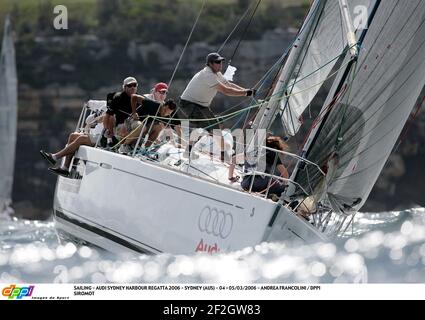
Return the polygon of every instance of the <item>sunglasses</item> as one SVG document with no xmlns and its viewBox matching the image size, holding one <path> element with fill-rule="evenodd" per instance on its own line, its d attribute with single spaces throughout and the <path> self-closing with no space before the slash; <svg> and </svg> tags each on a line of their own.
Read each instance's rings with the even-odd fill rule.
<svg viewBox="0 0 425 320">
<path fill-rule="evenodd" d="M 222 60 L 216 60 L 218 61 L 214 61 L 212 62 L 216 64 L 220 64 L 224 61 Z"/>
<path fill-rule="evenodd" d="M 134 83 L 126 85 L 126 87 L 131 88 L 136 87 L 139 85 L 137 83 Z"/>
</svg>

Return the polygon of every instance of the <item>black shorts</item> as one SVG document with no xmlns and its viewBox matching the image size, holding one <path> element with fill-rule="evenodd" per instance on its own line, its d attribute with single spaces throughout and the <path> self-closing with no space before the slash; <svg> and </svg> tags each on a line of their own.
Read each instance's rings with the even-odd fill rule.
<svg viewBox="0 0 425 320">
<path fill-rule="evenodd" d="M 241 185 L 244 190 L 249 191 L 252 183 L 252 192 L 262 192 L 266 191 L 270 184 L 269 194 L 275 194 L 279 196 L 285 191 L 286 184 L 279 180 L 271 177 L 266 177 L 259 175 L 255 175 L 255 179 L 252 175 L 247 175 L 242 179 Z M 255 180 L 252 182 L 253 178 Z"/>
<path fill-rule="evenodd" d="M 221 125 L 216 117 L 209 107 L 205 107 L 195 103 L 188 101 L 180 99 L 179 107 L 177 113 L 177 117 L 180 119 L 188 119 L 190 124 L 190 129 L 197 128 L 202 128 L 207 131 L 211 132 L 215 129 L 222 129 Z M 190 121 L 193 120 L 202 120 L 205 119 L 204 121 Z"/>
</svg>

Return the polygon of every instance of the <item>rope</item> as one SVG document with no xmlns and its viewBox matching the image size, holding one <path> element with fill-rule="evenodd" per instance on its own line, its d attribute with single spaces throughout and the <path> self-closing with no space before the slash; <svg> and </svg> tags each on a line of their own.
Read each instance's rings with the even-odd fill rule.
<svg viewBox="0 0 425 320">
<path fill-rule="evenodd" d="M 219 120 L 216 124 L 205 127 L 204 130 L 215 125 L 231 119 L 244 112 L 249 111 L 253 109 L 258 108 L 262 105 L 263 101 L 262 103 L 256 103 L 248 107 L 242 109 L 222 116 L 218 116 L 213 118 L 203 119 L 171 119 L 177 121 L 182 121 L 187 120 L 195 122 L 205 122 Z M 350 60 L 344 64 L 337 70 L 333 73 L 329 75 L 326 79 L 320 82 L 302 90 L 294 93 L 284 95 L 276 100 L 279 101 L 312 89 L 324 83 L 335 75 L 344 67 L 352 61 Z M 121 143 L 140 128 L 149 118 L 153 118 L 155 120 L 166 120 L 168 125 L 170 122 L 170 118 L 164 117 L 152 116 L 148 115 L 139 126 L 132 131 L 115 145 L 111 148 L 113 149 L 120 145 Z M 308 77 L 313 74 L 344 54 L 343 52 L 341 55 L 335 58 L 326 64 L 310 74 L 303 78 L 292 84 L 292 86 Z M 286 88 L 269 97 L 268 100 L 275 96 L 286 90 Z"/>
<path fill-rule="evenodd" d="M 190 33 L 183 49 L 175 68 L 171 77 L 169 81 L 168 86 L 170 88 L 175 75 L 180 64 L 184 54 L 186 50 L 194 31 L 201 15 L 203 11 L 206 4 L 207 0 L 204 0 L 204 1 L 196 19 L 193 25 Z"/>
<path fill-rule="evenodd" d="M 236 30 L 240 24 L 244 19 L 248 13 L 251 9 L 253 5 L 253 2 L 247 9 L 241 17 L 233 29 L 225 40 L 217 51 L 219 53 L 224 48 L 228 41 L 232 36 L 233 34 Z"/>
<path fill-rule="evenodd" d="M 238 42 L 228 63 L 230 66 L 230 64 L 234 57 L 242 41 L 246 34 L 256 12 L 261 2 L 261 0 L 258 0 L 257 4 L 252 13 L 250 19 L 247 24 Z"/>
<path fill-rule="evenodd" d="M 248 110 L 254 109 L 260 107 L 263 103 L 257 103 L 250 106 L 223 116 L 218 116 L 213 118 L 203 119 L 177 119 L 173 118 L 173 120 L 179 121 L 190 120 L 188 121 L 200 122 L 213 121 L 219 119 L 224 119 L 233 116 Z M 329 79 L 336 75 L 340 70 L 351 62 L 351 60 L 344 64 L 337 70 L 331 74 L 325 79 L 309 87 L 294 93 L 286 94 L 276 100 L 279 101 L 297 95 L 312 89 L 324 83 Z M 269 99 L 280 94 L 284 91 L 286 91 L 286 88 L 269 97 Z M 158 119 L 169 120 L 169 118 L 148 116 L 149 117 Z M 296 82 L 297 83 L 306 78 L 304 78 Z"/>
</svg>

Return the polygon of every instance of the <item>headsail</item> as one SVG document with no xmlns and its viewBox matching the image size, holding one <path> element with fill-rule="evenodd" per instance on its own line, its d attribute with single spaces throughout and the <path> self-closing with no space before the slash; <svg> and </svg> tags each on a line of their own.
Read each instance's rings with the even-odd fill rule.
<svg viewBox="0 0 425 320">
<path fill-rule="evenodd" d="M 313 142 L 306 152 L 306 157 L 311 161 L 316 163 L 324 169 L 335 168 L 327 172 L 325 193 L 333 209 L 338 212 L 357 211 L 362 207 L 388 158 L 401 131 L 425 83 L 425 1 L 419 0 L 400 1 L 396 0 L 377 1 L 377 12 L 365 36 L 358 60 L 351 69 L 350 74 L 340 74 L 333 86 L 324 107 L 325 115 L 318 131 L 308 139 Z M 323 179 L 315 168 L 309 167 L 295 173 L 295 180 L 309 190 L 314 191 L 322 185 Z M 334 106 L 330 103 L 337 95 L 341 95 Z"/>
<path fill-rule="evenodd" d="M 309 43 L 310 36 L 321 16 L 323 9 L 327 2 L 327 0 L 315 0 L 312 5 L 308 15 L 290 51 L 285 63 L 279 72 L 279 76 L 269 100 L 264 103 L 261 107 L 252 125 L 252 129 L 269 129 L 275 120 L 279 110 L 282 98 L 285 94 L 298 65 L 300 63 L 304 49 Z"/>
<path fill-rule="evenodd" d="M 11 26 L 9 18 L 5 18 L 4 33 L 0 58 L 0 173 L 1 177 L 0 182 L 0 214 L 11 202 L 11 197 L 13 182 L 17 124 L 17 78 L 15 57 L 14 44 L 12 34 Z"/>
<path fill-rule="evenodd" d="M 282 99 L 280 106 L 282 123 L 288 134 L 294 136 L 298 131 L 302 123 L 302 114 L 312 101 L 317 94 L 347 46 L 347 33 L 341 13 L 339 0 L 326 1 L 319 20 L 309 36 L 308 45 L 304 49 L 292 82 L 288 87 L 287 92 L 290 95 L 288 99 Z M 362 8 L 369 9 L 373 2 L 369 0 L 349 0 L 349 11 L 353 13 L 356 12 L 356 8 Z"/>
</svg>

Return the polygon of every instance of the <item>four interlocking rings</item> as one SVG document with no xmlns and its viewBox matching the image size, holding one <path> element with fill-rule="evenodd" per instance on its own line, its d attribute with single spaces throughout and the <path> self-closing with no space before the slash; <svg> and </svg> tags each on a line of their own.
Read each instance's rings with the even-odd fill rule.
<svg viewBox="0 0 425 320">
<path fill-rule="evenodd" d="M 201 212 L 198 221 L 198 226 L 200 231 L 220 238 L 225 239 L 230 236 L 233 226 L 233 217 L 231 213 L 220 210 L 206 206 Z"/>
</svg>

